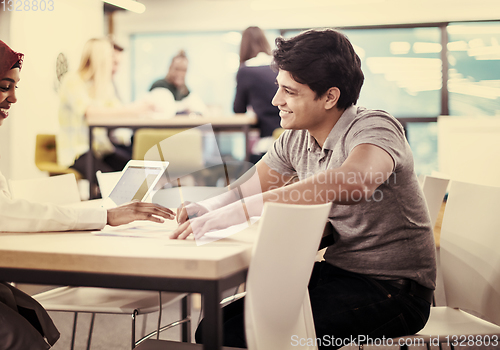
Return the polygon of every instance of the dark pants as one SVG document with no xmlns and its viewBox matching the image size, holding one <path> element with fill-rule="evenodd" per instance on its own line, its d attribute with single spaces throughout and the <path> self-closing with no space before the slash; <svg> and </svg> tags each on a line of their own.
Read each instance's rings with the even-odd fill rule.
<svg viewBox="0 0 500 350">
<path fill-rule="evenodd" d="M 48 314 L 38 302 L 25 293 L 4 282 L 0 282 L 0 350 L 45 350 L 50 348 L 49 344 L 54 344 L 60 336 L 58 331 L 53 322 Z M 47 338 L 47 342 L 44 338 Z"/>
<path fill-rule="evenodd" d="M 24 350 L 28 349 L 39 350 L 45 350 L 50 348 L 39 331 L 25 318 L 4 304 L 0 302 L 0 350 Z"/>
<path fill-rule="evenodd" d="M 71 167 L 81 173 L 83 177 L 87 178 L 87 171 L 88 157 L 93 157 L 94 165 L 94 169 L 92 182 L 96 183 L 96 177 L 95 172 L 99 170 L 102 172 L 109 172 L 120 171 L 124 168 L 127 163 L 131 158 L 130 153 L 126 150 L 115 146 L 115 152 L 111 154 L 107 155 L 101 159 L 94 156 L 93 152 L 88 151 L 79 157 L 74 163 Z"/>
<path fill-rule="evenodd" d="M 381 340 L 382 337 L 389 338 L 413 334 L 423 328 L 429 316 L 430 304 L 426 301 L 417 297 L 410 296 L 407 290 L 397 288 L 389 283 L 346 271 L 333 266 L 325 262 L 317 262 L 314 267 L 309 286 L 310 297 L 316 332 L 316 338 L 321 340 L 318 344 L 319 349 L 337 349 L 348 344 L 353 340 L 368 340 L 368 344 Z M 223 308 L 224 346 L 246 347 L 244 327 L 244 301 L 241 299 Z M 203 320 L 196 332 L 196 343 L 202 343 Z"/>
</svg>

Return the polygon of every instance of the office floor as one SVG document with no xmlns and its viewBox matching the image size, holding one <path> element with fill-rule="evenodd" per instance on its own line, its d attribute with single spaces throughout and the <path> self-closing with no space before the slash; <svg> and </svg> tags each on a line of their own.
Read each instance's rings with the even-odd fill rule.
<svg viewBox="0 0 500 350">
<path fill-rule="evenodd" d="M 95 319 L 94 329 L 91 346 L 91 350 L 130 350 L 131 318 L 126 315 L 114 315 L 98 314 Z M 48 312 L 62 335 L 52 350 L 69 350 L 70 346 L 73 320 L 73 314 L 68 312 Z M 78 325 L 75 343 L 75 350 L 81 350 L 86 349 L 86 345 L 90 322 L 90 314 L 81 313 L 78 317 Z M 137 337 L 139 338 L 143 329 L 146 334 L 156 329 L 158 313 L 152 313 L 145 316 L 139 316 L 137 323 Z M 162 316 L 162 324 L 167 324 L 179 318 L 180 314 L 180 304 L 178 303 L 164 309 Z M 194 332 L 199 321 L 200 309 L 199 300 L 193 299 L 191 315 L 192 321 L 192 339 L 194 339 Z M 161 333 L 160 339 L 180 341 L 181 334 L 178 326 Z M 17 285 L 29 294 L 42 291 L 49 287 L 29 285 Z M 500 347 L 474 346 L 472 347 L 455 347 L 456 350 L 498 350 Z M 398 346 L 365 346 L 364 350 L 397 350 Z M 410 346 L 409 350 L 427 350 L 426 346 Z M 440 305 L 445 294 L 440 292 L 435 297 Z M 223 297 L 229 296 L 236 292 L 235 289 L 224 292 Z M 354 345 L 342 348 L 346 350 L 358 350 Z M 449 346 L 443 345 L 442 350 L 450 350 Z M 430 350 L 438 350 L 439 346 L 432 346 Z"/>
<path fill-rule="evenodd" d="M 130 343 L 131 321 L 128 316 L 118 315 L 97 315 L 94 327 L 94 332 L 91 347 L 92 350 L 126 350 L 130 349 Z M 53 319 L 61 333 L 61 338 L 52 349 L 55 350 L 70 350 L 71 329 L 73 317 L 71 313 L 51 312 Z M 79 317 L 79 327 L 77 333 L 75 345 L 75 350 L 81 350 L 86 349 L 86 343 L 90 320 L 90 315 L 82 314 Z M 180 309 L 176 304 L 166 309 L 163 314 L 163 318 L 166 322 L 170 320 L 174 320 L 176 315 L 179 315 Z M 180 340 L 180 332 L 176 327 L 161 334 L 161 339 L 176 340 Z M 157 317 L 157 313 L 147 315 L 146 328 L 148 332 L 152 330 L 156 327 Z M 364 349 L 369 350 L 397 350 L 398 346 L 365 346 Z M 456 350 L 497 350 L 499 347 L 455 347 Z M 192 309 L 193 329 L 193 334 L 197 324 L 200 310 Z M 410 346 L 409 350 L 422 350 L 427 349 L 425 346 Z M 351 346 L 342 348 L 345 350 L 357 350 L 359 347 Z M 140 319 L 138 325 L 138 333 L 142 324 L 142 319 Z M 439 350 L 438 346 L 432 346 L 431 350 Z M 448 346 L 444 345 L 443 350 L 451 349 Z"/>
<path fill-rule="evenodd" d="M 126 315 L 118 315 L 98 314 L 95 319 L 94 328 L 91 345 L 91 350 L 126 350 L 130 349 L 131 337 L 131 317 Z M 61 333 L 61 337 L 52 349 L 55 350 L 69 350 L 70 346 L 73 321 L 73 314 L 64 312 L 50 312 L 51 317 Z M 87 340 L 90 322 L 91 318 L 90 314 L 80 313 L 78 317 L 78 326 L 75 341 L 75 350 L 86 349 Z M 158 317 L 158 313 L 150 313 L 152 314 L 138 316 L 137 325 L 136 337 L 140 338 L 142 334 L 147 334 L 156 329 Z M 167 324 L 180 318 L 180 306 L 177 304 L 163 310 L 162 317 L 162 324 Z M 175 327 L 161 333 L 160 339 L 176 340 L 180 340 L 180 327 Z M 199 310 L 192 308 L 193 333 L 193 338 L 199 316 Z"/>
</svg>

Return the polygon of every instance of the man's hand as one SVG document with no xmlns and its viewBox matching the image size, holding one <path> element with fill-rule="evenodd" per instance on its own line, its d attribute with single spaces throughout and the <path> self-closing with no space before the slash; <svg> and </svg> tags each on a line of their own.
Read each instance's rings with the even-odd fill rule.
<svg viewBox="0 0 500 350">
<path fill-rule="evenodd" d="M 163 223 L 165 221 L 161 218 L 172 220 L 175 216 L 173 211 L 157 204 L 140 202 L 134 202 L 125 204 L 107 211 L 107 225 L 116 226 L 129 223 L 136 220 L 147 220 L 159 223 Z"/>
<path fill-rule="evenodd" d="M 212 230 L 217 230 L 225 228 L 248 221 L 242 204 L 239 201 L 212 211 L 205 210 L 203 206 L 195 203 L 192 203 L 185 207 L 180 208 L 180 214 L 184 219 L 178 218 L 179 225 L 175 231 L 170 236 L 171 239 L 185 239 L 191 234 L 193 234 L 195 239 L 199 239 L 206 233 Z"/>
<path fill-rule="evenodd" d="M 187 221 L 189 218 L 201 216 L 205 214 L 209 211 L 206 207 L 202 205 L 197 203 L 193 203 L 186 201 L 177 209 L 177 221 L 179 225 Z"/>
</svg>

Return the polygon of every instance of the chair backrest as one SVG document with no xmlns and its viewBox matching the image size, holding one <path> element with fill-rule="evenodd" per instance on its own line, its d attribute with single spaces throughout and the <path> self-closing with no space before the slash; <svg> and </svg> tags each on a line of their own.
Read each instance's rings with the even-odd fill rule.
<svg viewBox="0 0 500 350">
<path fill-rule="evenodd" d="M 82 179 L 82 175 L 75 169 L 62 166 L 57 163 L 57 149 L 56 136 L 53 134 L 37 134 L 36 138 L 35 153 L 35 164 L 39 170 L 48 172 L 50 175 L 69 174 L 74 174 L 77 180 Z"/>
<path fill-rule="evenodd" d="M 56 138 L 55 134 L 37 134 L 36 138 L 35 161 L 37 165 L 44 162 L 57 163 Z"/>
<path fill-rule="evenodd" d="M 61 175 L 41 178 L 18 180 L 9 180 L 9 185 L 12 197 L 15 199 L 23 199 L 37 203 L 50 203 L 60 205 L 70 204 L 80 202 L 80 196 L 78 187 L 74 173 Z"/>
<path fill-rule="evenodd" d="M 431 220 L 431 224 L 434 229 L 438 216 L 440 210 L 450 181 L 449 179 L 430 176 L 425 176 L 422 184 L 422 188 L 429 212 Z"/>
<path fill-rule="evenodd" d="M 284 134 L 285 129 L 281 128 L 278 128 L 273 131 L 272 136 L 274 140 L 278 139 L 281 135 L 283 132 Z"/>
<path fill-rule="evenodd" d="M 471 311 L 500 326 L 500 220 L 499 209 L 500 187 L 492 187 L 460 182 L 452 181 L 445 210 L 441 232 L 440 258 L 447 306 Z"/>
<path fill-rule="evenodd" d="M 121 171 L 113 172 L 108 172 L 104 173 L 100 171 L 96 171 L 96 176 L 102 198 L 104 198 L 108 197 L 118 181 L 119 180 L 122 173 Z"/>
<path fill-rule="evenodd" d="M 190 129 L 150 129 L 144 128 L 136 131 L 134 137 L 132 159 L 145 160 L 156 160 L 167 161 L 170 163 L 167 169 L 167 174 L 171 177 L 180 177 L 200 170 L 204 168 L 203 153 L 203 135 L 201 131 L 196 128 Z"/>
<path fill-rule="evenodd" d="M 247 292 L 245 300 L 245 326 L 248 349 L 297 349 L 292 344 L 292 336 L 315 339 L 315 331 L 307 288 L 319 244 L 331 205 L 331 203 L 319 205 L 297 205 L 274 203 L 266 203 L 260 223 L 258 240 L 255 246 L 247 278 Z M 316 349 L 316 347 L 309 347 L 306 349 Z"/>
</svg>

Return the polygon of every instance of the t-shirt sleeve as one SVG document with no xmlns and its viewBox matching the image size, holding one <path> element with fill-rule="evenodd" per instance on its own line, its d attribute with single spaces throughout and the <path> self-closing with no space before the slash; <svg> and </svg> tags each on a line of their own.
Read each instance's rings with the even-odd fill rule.
<svg viewBox="0 0 500 350">
<path fill-rule="evenodd" d="M 394 164 L 394 170 L 402 166 L 406 157 L 406 139 L 404 133 L 404 129 L 398 121 L 384 114 L 380 114 L 361 119 L 354 123 L 346 140 L 347 148 L 349 153 L 357 146 L 361 144 L 372 144 L 379 147 L 384 150 L 392 157 Z"/>
<path fill-rule="evenodd" d="M 283 175 L 293 176 L 297 173 L 292 163 L 291 155 L 289 151 L 290 147 L 285 147 L 285 145 L 289 144 L 291 137 L 291 132 L 287 130 L 283 133 L 280 136 L 273 144 L 269 151 L 264 155 L 262 159 L 266 165 L 275 171 Z"/>
</svg>

